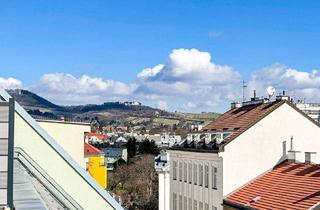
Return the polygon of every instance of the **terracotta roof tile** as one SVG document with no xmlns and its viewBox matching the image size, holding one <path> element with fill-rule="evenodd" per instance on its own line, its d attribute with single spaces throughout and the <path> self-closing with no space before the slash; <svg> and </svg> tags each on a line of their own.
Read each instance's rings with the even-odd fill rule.
<svg viewBox="0 0 320 210">
<path fill-rule="evenodd" d="M 99 133 L 88 133 L 84 136 L 87 138 L 96 137 L 101 140 L 103 141 L 107 140 L 108 137 L 106 135 Z"/>
<path fill-rule="evenodd" d="M 228 131 L 233 132 L 229 136 L 224 139 L 225 143 L 229 142 L 235 138 L 257 122 L 266 116 L 280 106 L 286 102 L 284 101 L 273 101 L 273 102 L 251 105 L 247 105 L 239 108 L 235 108 L 228 111 L 212 122 L 203 128 L 202 131 Z"/>
<path fill-rule="evenodd" d="M 320 201 L 320 166 L 315 164 L 295 163 L 284 162 L 263 175 L 254 180 L 237 191 L 226 197 L 225 200 L 234 203 L 238 205 L 245 206 L 256 209 L 308 209 L 316 204 Z"/>
<path fill-rule="evenodd" d="M 84 154 L 87 155 L 96 155 L 103 154 L 103 152 L 95 147 L 89 144 L 85 143 L 84 146 Z"/>
</svg>

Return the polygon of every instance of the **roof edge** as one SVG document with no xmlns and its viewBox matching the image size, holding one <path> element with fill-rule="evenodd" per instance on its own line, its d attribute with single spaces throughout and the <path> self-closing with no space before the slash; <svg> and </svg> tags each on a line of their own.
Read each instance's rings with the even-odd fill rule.
<svg viewBox="0 0 320 210">
<path fill-rule="evenodd" d="M 15 112 L 16 112 L 22 117 L 24 121 L 30 125 L 36 133 L 37 132 L 64 160 L 91 186 L 103 199 L 104 199 L 113 207 L 116 209 L 123 209 L 123 207 L 118 203 L 116 201 L 112 196 L 101 188 L 84 170 L 54 139 L 37 123 L 35 119 L 30 116 L 19 104 L 20 103 L 15 102 Z M 6 101 L 7 101 L 11 98 L 12 98 L 4 89 L 0 88 L 0 96 Z"/>
</svg>

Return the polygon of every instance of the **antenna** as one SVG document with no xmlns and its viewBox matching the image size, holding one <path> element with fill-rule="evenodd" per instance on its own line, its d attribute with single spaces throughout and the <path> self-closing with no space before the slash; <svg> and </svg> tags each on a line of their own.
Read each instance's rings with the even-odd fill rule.
<svg viewBox="0 0 320 210">
<path fill-rule="evenodd" d="M 268 92 L 269 99 L 274 95 L 276 91 L 274 87 L 270 86 L 267 88 L 267 94 Z"/>
<path fill-rule="evenodd" d="M 247 85 L 245 81 L 243 79 L 242 84 L 242 92 L 243 96 L 242 100 L 244 103 L 245 99 L 245 88 L 247 88 Z"/>
</svg>

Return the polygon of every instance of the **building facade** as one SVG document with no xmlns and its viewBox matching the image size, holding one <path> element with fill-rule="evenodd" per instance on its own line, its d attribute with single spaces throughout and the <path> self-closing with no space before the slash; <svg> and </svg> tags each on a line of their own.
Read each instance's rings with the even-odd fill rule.
<svg viewBox="0 0 320 210">
<path fill-rule="evenodd" d="M 217 152 L 201 152 L 197 151 L 167 150 L 170 158 L 170 198 L 170 205 L 172 210 L 185 210 L 189 209 L 198 210 L 222 210 L 223 192 L 223 168 L 222 159 Z"/>
<path fill-rule="evenodd" d="M 107 189 L 107 168 L 105 162 L 105 154 L 100 150 L 89 144 L 85 143 L 84 146 L 84 154 L 86 162 L 86 169 L 91 176 L 96 180 L 103 189 Z"/>
<path fill-rule="evenodd" d="M 169 151 L 170 161 L 170 194 L 165 196 L 170 196 L 171 209 L 184 209 L 203 210 L 215 208 L 221 209 L 222 199 L 251 181 L 284 161 L 288 159 L 288 155 L 295 151 L 303 151 L 295 153 L 297 161 L 304 162 L 307 157 L 313 156 L 313 162 L 319 165 L 320 161 L 315 154 L 320 153 L 320 129 L 319 124 L 312 119 L 293 104 L 288 96 L 277 96 L 275 101 L 254 98 L 241 104 L 233 104 L 231 109 L 203 128 L 201 131 L 190 133 L 187 138 L 174 145 Z M 212 190 L 212 179 L 206 176 L 212 177 L 216 169 L 217 181 L 222 186 L 218 186 L 216 191 Z M 217 167 L 212 170 L 211 167 Z M 197 183 L 189 184 L 195 181 Z"/>
<path fill-rule="evenodd" d="M 317 122 L 320 123 L 320 103 L 295 103 L 296 107 L 305 113 L 311 118 Z"/>
<path fill-rule="evenodd" d="M 66 151 L 63 147 L 22 108 L 19 104 L 15 102 L 12 116 L 12 120 L 9 120 L 9 127 L 13 128 L 13 146 L 14 154 L 10 153 L 10 157 L 14 159 L 14 171 L 13 175 L 8 173 L 8 179 L 13 179 L 13 202 L 14 209 L 89 209 L 95 209 L 99 210 L 110 209 L 124 209 L 102 188 L 95 181 Z M 5 91 L 0 88 L 0 101 L 8 102 L 12 97 Z M 1 143 L 0 152 L 7 147 Z M 1 135 L 4 127 L 0 127 Z"/>
</svg>

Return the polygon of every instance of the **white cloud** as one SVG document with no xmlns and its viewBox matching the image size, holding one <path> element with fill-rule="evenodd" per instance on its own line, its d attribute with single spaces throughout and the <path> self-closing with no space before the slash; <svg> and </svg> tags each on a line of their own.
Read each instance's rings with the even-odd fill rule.
<svg viewBox="0 0 320 210">
<path fill-rule="evenodd" d="M 22 88 L 22 83 L 21 81 L 14 78 L 10 77 L 6 79 L 2 77 L 0 77 L 0 87 L 6 89 L 11 89 Z"/>
<path fill-rule="evenodd" d="M 51 74 L 47 74 L 43 75 L 38 83 L 34 86 L 31 89 L 45 97 L 47 97 L 57 103 L 64 104 L 74 104 L 101 103 L 113 99 L 113 100 L 118 99 L 125 98 L 131 94 L 137 88 L 137 84 L 126 84 L 122 82 L 118 81 L 110 80 L 105 80 L 101 78 L 97 77 L 91 77 L 87 75 L 84 75 L 78 78 L 70 74 L 58 73 Z"/>
<path fill-rule="evenodd" d="M 256 89 L 260 95 L 262 94 L 266 95 L 264 90 L 270 85 L 275 87 L 278 92 L 285 90 L 292 96 L 297 99 L 301 99 L 306 98 L 311 101 L 319 101 L 320 99 L 319 93 L 320 89 L 320 72 L 316 70 L 308 71 L 303 71 L 291 68 L 281 64 L 274 64 L 253 73 L 252 78 L 248 85 L 251 92 L 254 89 Z"/>
<path fill-rule="evenodd" d="M 137 77 L 140 79 L 143 79 L 155 76 L 156 75 L 161 71 L 164 66 L 165 65 L 160 64 L 152 68 L 148 68 L 144 69 L 139 73 L 138 73 Z"/>
<path fill-rule="evenodd" d="M 209 108 L 204 101 L 211 101 L 207 104 L 214 105 L 219 104 L 220 101 L 227 99 L 234 95 L 235 89 L 231 86 L 239 81 L 240 74 L 232 69 L 232 67 L 225 65 L 219 65 L 212 62 L 211 55 L 207 52 L 203 52 L 196 49 L 174 49 L 168 56 L 168 60 L 165 65 L 158 65 L 152 68 L 144 69 L 138 74 L 139 82 L 139 87 L 136 92 L 136 93 L 141 95 L 141 97 L 148 97 L 152 95 L 155 98 L 170 101 L 170 105 L 175 104 L 175 109 L 198 108 Z M 187 107 L 188 102 L 192 102 L 194 107 Z M 209 109 L 213 109 L 211 105 Z M 140 75 L 146 75 L 143 77 Z"/>
</svg>

